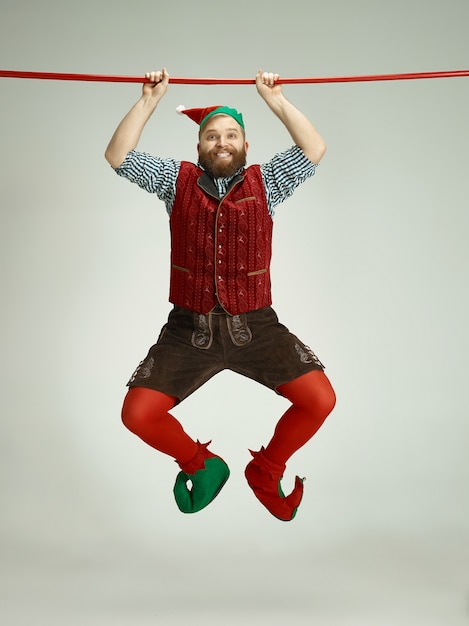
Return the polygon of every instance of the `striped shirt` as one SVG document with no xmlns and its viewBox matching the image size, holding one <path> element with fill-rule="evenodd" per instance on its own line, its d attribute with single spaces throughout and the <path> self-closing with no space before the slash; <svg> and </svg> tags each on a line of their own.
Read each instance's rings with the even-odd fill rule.
<svg viewBox="0 0 469 626">
<path fill-rule="evenodd" d="M 181 161 L 171 159 L 165 159 L 132 149 L 128 154 L 122 164 L 115 170 L 117 174 L 136 184 L 143 189 L 150 193 L 155 193 L 159 199 L 165 203 L 168 214 L 171 213 L 176 193 L 176 184 Z M 316 165 L 310 161 L 299 147 L 295 145 L 291 148 L 275 155 L 270 161 L 260 166 L 266 194 L 269 213 L 273 218 L 275 207 L 291 196 L 296 188 L 315 173 Z M 221 199 L 225 194 L 228 186 L 233 177 L 227 178 L 218 178 L 214 180 Z"/>
</svg>

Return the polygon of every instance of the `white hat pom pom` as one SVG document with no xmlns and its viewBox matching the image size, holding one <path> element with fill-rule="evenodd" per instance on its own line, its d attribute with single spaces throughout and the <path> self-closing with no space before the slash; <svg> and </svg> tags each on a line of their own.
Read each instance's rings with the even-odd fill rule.
<svg viewBox="0 0 469 626">
<path fill-rule="evenodd" d="M 181 115 L 183 114 L 182 111 L 183 111 L 187 108 L 182 104 L 178 106 L 177 105 L 176 112 Z"/>
</svg>

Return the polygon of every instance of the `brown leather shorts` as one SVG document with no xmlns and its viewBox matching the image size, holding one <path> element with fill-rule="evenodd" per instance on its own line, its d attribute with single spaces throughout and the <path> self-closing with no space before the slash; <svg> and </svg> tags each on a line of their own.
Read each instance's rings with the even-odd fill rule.
<svg viewBox="0 0 469 626">
<path fill-rule="evenodd" d="M 275 391 L 279 385 L 291 381 L 312 370 L 324 370 L 324 366 L 310 349 L 278 321 L 275 311 L 270 307 L 232 316 L 216 309 L 211 313 L 204 315 L 175 306 L 161 332 L 156 344 L 151 347 L 147 355 L 137 368 L 128 383 L 129 387 L 139 386 L 157 390 L 177 398 L 182 401 L 220 371 L 228 369 L 254 380 Z"/>
</svg>

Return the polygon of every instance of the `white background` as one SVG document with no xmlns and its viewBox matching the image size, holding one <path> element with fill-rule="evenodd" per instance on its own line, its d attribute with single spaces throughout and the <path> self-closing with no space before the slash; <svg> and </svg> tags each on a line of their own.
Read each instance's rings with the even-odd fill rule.
<svg viewBox="0 0 469 626">
<path fill-rule="evenodd" d="M 188 432 L 202 440 L 213 439 L 212 448 L 228 461 L 233 475 L 216 501 L 197 515 L 182 516 L 173 501 L 172 486 L 178 467 L 125 431 L 119 420 L 126 379 L 154 341 L 168 314 L 168 222 L 162 203 L 116 176 L 102 156 L 115 126 L 140 95 L 140 85 L 4 79 L 0 81 L 1 341 L 1 552 L 0 619 L 4 625 L 97 626 L 197 625 L 458 626 L 469 623 L 469 554 L 467 353 L 469 348 L 468 251 L 468 78 L 285 86 L 285 94 L 307 114 L 325 138 L 329 149 L 317 172 L 276 214 L 273 273 L 274 305 L 281 319 L 323 359 L 338 396 L 337 408 L 316 437 L 290 460 L 284 489 L 296 473 L 307 476 L 304 499 L 295 521 L 285 524 L 271 517 L 253 497 L 242 476 L 249 450 L 266 443 L 286 404 L 271 392 L 229 372 L 222 373 L 175 410 Z M 350 0 L 270 2 L 208 2 L 0 0 L 0 63 L 2 69 L 132 75 L 165 66 L 174 77 L 253 78 L 259 66 L 288 77 L 355 75 L 468 69 L 468 0 Z M 244 112 L 250 146 L 249 163 L 261 162 L 290 145 L 290 138 L 251 86 L 172 86 L 145 131 L 139 147 L 160 155 L 194 160 L 197 127 L 175 114 L 175 108 L 227 104 Z"/>
</svg>

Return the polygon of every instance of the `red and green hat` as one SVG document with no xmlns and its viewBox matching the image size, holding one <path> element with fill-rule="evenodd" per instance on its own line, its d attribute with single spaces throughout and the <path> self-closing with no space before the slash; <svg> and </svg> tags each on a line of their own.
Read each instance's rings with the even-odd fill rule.
<svg viewBox="0 0 469 626">
<path fill-rule="evenodd" d="M 182 104 L 176 108 L 178 113 L 183 114 L 187 116 L 199 125 L 200 128 L 212 117 L 216 115 L 227 115 L 233 118 L 243 129 L 245 128 L 242 114 L 235 109 L 225 106 L 220 105 L 203 108 L 198 108 L 186 109 Z"/>
</svg>

